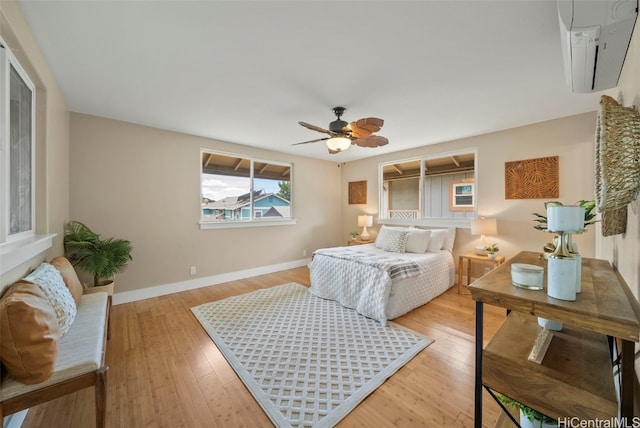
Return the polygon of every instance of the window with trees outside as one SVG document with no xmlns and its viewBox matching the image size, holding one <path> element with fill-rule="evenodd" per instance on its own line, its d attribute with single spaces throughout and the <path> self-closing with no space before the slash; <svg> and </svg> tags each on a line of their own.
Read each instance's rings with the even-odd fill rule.
<svg viewBox="0 0 640 428">
<path fill-rule="evenodd" d="M 292 178 L 292 164 L 262 160 L 234 154 L 201 150 L 201 227 L 206 228 L 221 225 L 263 225 L 286 222 L 292 220 L 292 202 L 291 198 Z"/>
<path fill-rule="evenodd" d="M 0 183 L 0 243 L 17 241 L 34 235 L 35 211 L 35 137 L 35 87 L 12 53 L 2 45 L 0 39 L 0 133 Z"/>
</svg>

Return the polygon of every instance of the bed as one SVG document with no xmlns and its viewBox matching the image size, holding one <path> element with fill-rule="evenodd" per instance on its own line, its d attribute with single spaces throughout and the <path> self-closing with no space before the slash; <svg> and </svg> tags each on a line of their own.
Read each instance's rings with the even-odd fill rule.
<svg viewBox="0 0 640 428">
<path fill-rule="evenodd" d="M 375 243 L 355 246 L 327 248 L 316 250 L 309 265 L 311 285 L 310 292 L 319 297 L 336 301 L 384 324 L 389 320 L 400 316 L 426 303 L 449 289 L 455 283 L 455 265 L 452 253 L 453 244 L 455 237 L 455 228 L 443 229 L 425 229 L 382 226 Z"/>
</svg>

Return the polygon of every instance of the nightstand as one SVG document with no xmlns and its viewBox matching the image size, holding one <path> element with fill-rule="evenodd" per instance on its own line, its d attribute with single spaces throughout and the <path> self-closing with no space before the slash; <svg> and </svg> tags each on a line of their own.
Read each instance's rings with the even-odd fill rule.
<svg viewBox="0 0 640 428">
<path fill-rule="evenodd" d="M 349 240 L 348 242 L 348 246 L 357 245 L 369 244 L 375 242 L 374 240 L 368 240 L 356 239 L 354 240 Z"/>
<path fill-rule="evenodd" d="M 470 293 L 467 287 L 469 283 L 469 279 L 471 274 L 471 266 L 473 261 L 479 261 L 485 263 L 492 263 L 492 269 L 504 263 L 506 258 L 503 256 L 497 256 L 493 259 L 491 259 L 486 255 L 479 255 L 472 253 L 468 253 L 459 256 L 458 273 L 458 294 L 467 294 L 471 294 Z M 466 272 L 467 284 L 463 286 L 462 282 L 463 276 L 462 274 L 465 260 L 466 260 Z"/>
</svg>

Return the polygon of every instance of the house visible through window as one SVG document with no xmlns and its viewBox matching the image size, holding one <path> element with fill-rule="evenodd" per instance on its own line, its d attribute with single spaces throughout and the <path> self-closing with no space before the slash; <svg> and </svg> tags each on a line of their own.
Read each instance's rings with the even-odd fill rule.
<svg viewBox="0 0 640 428">
<path fill-rule="evenodd" d="M 223 223 L 262 222 L 292 219 L 291 186 L 291 176 L 292 164 L 267 161 L 237 155 L 202 150 L 201 155 L 201 196 L 202 200 L 201 215 L 201 223 Z"/>
<path fill-rule="evenodd" d="M 17 60 L 8 49 L 0 46 L 0 61 L 2 65 L 0 72 L 0 129 L 2 133 L 0 137 L 0 194 L 0 243 L 14 241 L 34 234 L 35 205 L 34 200 L 35 190 L 34 168 L 35 156 L 34 133 L 35 111 L 35 87 Z M 8 94 L 4 93 L 8 88 Z"/>
</svg>

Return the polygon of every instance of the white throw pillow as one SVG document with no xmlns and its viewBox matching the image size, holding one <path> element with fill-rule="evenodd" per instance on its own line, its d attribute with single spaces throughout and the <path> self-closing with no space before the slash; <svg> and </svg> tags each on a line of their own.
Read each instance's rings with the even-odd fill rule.
<svg viewBox="0 0 640 428">
<path fill-rule="evenodd" d="M 447 237 L 447 230 L 441 229 L 431 229 L 431 234 L 427 249 L 428 252 L 439 252 L 443 247 L 445 240 Z"/>
<path fill-rule="evenodd" d="M 55 311 L 60 331 L 61 337 L 67 332 L 74 320 L 77 312 L 77 306 L 59 271 L 52 265 L 48 263 L 42 263 L 30 274 L 23 280 L 36 284 L 43 292 L 53 307 Z"/>
<path fill-rule="evenodd" d="M 406 228 L 401 229 L 393 228 L 384 228 L 384 233 L 379 234 L 380 240 L 381 249 L 385 251 L 392 252 L 405 253 L 407 239 L 409 232 Z M 376 247 L 378 243 L 378 240 L 376 240 Z"/>
<path fill-rule="evenodd" d="M 430 230 L 426 230 L 414 228 L 410 228 L 409 233 L 407 239 L 405 251 L 413 253 L 423 253 L 427 251 L 428 245 L 430 240 L 431 232 Z"/>
<path fill-rule="evenodd" d="M 376 247 L 382 249 L 383 247 L 383 243 L 387 241 L 389 239 L 387 235 L 389 234 L 391 230 L 408 230 L 407 228 L 403 227 L 394 227 L 383 225 L 382 225 L 376 237 L 375 244 Z"/>
<path fill-rule="evenodd" d="M 444 237 L 441 247 L 438 249 L 435 244 L 430 243 L 428 251 L 431 252 L 436 252 L 442 249 L 452 252 L 454 244 L 456 230 L 455 226 L 451 228 L 443 229 L 430 229 L 432 233 L 431 239 L 434 239 L 434 235 L 443 235 Z"/>
</svg>

